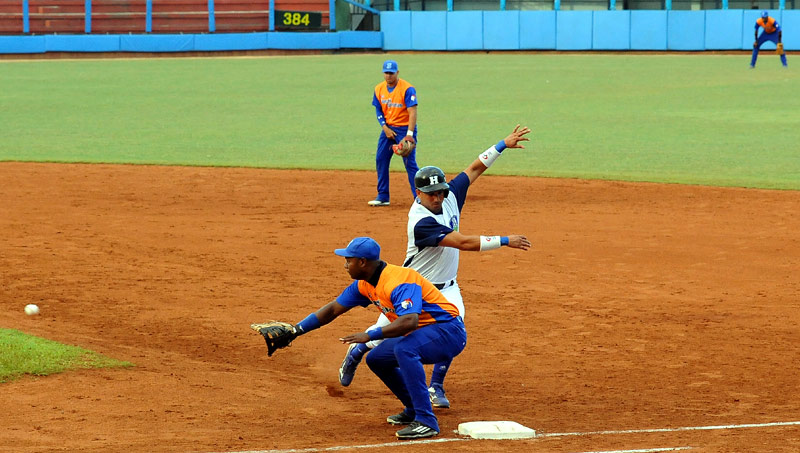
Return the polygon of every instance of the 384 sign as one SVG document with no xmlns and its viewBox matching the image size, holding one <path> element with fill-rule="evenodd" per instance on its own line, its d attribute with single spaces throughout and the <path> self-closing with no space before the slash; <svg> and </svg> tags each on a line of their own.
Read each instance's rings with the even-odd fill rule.
<svg viewBox="0 0 800 453">
<path fill-rule="evenodd" d="M 296 11 L 283 11 L 275 10 L 276 18 L 276 27 L 281 28 L 321 28 L 322 13 L 318 12 Z"/>
</svg>

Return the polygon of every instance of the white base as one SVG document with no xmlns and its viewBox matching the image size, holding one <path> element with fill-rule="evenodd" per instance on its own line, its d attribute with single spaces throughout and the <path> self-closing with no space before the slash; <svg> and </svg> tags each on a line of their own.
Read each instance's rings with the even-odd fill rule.
<svg viewBox="0 0 800 453">
<path fill-rule="evenodd" d="M 530 438 L 535 437 L 535 430 L 531 429 L 513 421 L 478 421 L 459 424 L 458 434 L 469 436 L 476 439 L 513 439 Z"/>
</svg>

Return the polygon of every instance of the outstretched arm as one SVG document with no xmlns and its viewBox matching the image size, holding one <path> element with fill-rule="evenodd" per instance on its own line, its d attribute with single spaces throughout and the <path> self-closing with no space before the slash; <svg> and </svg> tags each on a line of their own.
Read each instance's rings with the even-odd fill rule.
<svg viewBox="0 0 800 453">
<path fill-rule="evenodd" d="M 315 314 L 321 326 L 325 325 L 333 321 L 334 319 L 350 310 L 351 307 L 346 307 L 340 304 L 335 301 L 331 301 L 316 311 Z"/>
<path fill-rule="evenodd" d="M 515 248 L 523 250 L 528 250 L 531 245 L 530 241 L 524 236 L 520 235 L 511 235 L 506 237 L 492 236 L 465 235 L 457 231 L 452 231 L 443 238 L 439 244 L 440 246 L 456 248 L 465 251 L 477 251 L 488 250 L 505 245 L 511 248 Z M 495 241 L 498 241 L 499 245 L 492 247 Z"/>
<path fill-rule="evenodd" d="M 277 349 L 281 349 L 290 345 L 297 337 L 316 329 L 330 322 L 341 314 L 352 308 L 344 306 L 333 300 L 315 312 L 310 314 L 304 319 L 295 325 L 283 322 L 276 321 L 272 321 L 262 324 L 251 324 L 250 327 L 260 333 L 264 338 L 268 348 L 268 356 L 272 356 Z"/>
<path fill-rule="evenodd" d="M 344 306 L 335 301 L 331 301 L 316 311 L 312 313 L 295 325 L 298 331 L 298 335 L 304 334 L 321 327 L 331 322 L 339 316 L 353 308 Z"/>
<path fill-rule="evenodd" d="M 520 143 L 524 141 L 530 141 L 526 136 L 531 130 L 527 127 L 523 127 L 517 124 L 512 132 L 502 141 L 480 154 L 478 158 L 464 170 L 468 177 L 471 185 L 481 174 L 486 171 L 505 148 L 516 148 L 525 149 Z"/>
</svg>

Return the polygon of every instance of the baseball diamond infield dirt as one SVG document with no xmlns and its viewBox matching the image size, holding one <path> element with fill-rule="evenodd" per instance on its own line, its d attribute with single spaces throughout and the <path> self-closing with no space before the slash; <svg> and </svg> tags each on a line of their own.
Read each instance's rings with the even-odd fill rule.
<svg viewBox="0 0 800 453">
<path fill-rule="evenodd" d="M 408 196 L 404 173 L 392 173 L 392 206 L 368 208 L 375 186 L 374 172 L 286 171 L 256 169 L 14 163 L 0 163 L 0 325 L 136 363 L 135 368 L 75 371 L 46 377 L 26 377 L 0 386 L 0 451 L 192 452 L 309 449 L 399 443 L 384 418 L 402 408 L 366 366 L 360 367 L 350 388 L 339 387 L 336 373 L 346 348 L 336 338 L 368 327 L 378 315 L 370 309 L 357 309 L 268 358 L 264 342 L 248 324 L 273 319 L 296 322 L 335 297 L 350 281 L 342 259 L 332 253 L 355 236 L 370 235 L 382 245 L 384 259 L 400 265 L 405 255 Z M 453 408 L 437 411 L 444 439 L 454 439 L 459 422 L 511 419 L 544 434 L 672 428 L 665 431 L 560 435 L 523 440 L 452 442 L 402 445 L 389 451 L 578 452 L 691 447 L 691 452 L 800 452 L 800 424 L 689 430 L 675 428 L 800 422 L 800 192 L 494 176 L 487 173 L 475 184 L 465 205 L 462 232 L 470 234 L 526 234 L 534 245 L 528 253 L 505 248 L 485 253 L 462 253 L 459 279 L 467 309 L 468 346 L 456 360 L 445 384 Z M 40 316 L 25 316 L 22 308 L 32 302 L 41 308 Z M 387 451 L 377 445 L 356 451 Z"/>
</svg>

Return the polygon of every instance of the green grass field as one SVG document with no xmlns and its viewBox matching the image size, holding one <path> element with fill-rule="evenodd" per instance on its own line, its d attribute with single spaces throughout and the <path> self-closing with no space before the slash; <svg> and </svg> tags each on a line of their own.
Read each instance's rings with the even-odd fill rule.
<svg viewBox="0 0 800 453">
<path fill-rule="evenodd" d="M 133 364 L 108 358 L 99 354 L 78 347 L 61 344 L 56 342 L 25 334 L 16 330 L 6 329 L 0 329 L 0 383 L 12 381 L 26 374 L 40 376 L 48 375 L 74 369 L 124 367 L 131 367 Z"/>
<path fill-rule="evenodd" d="M 533 128 L 533 141 L 528 150 L 497 162 L 491 173 L 557 177 L 571 177 L 773 188 L 800 189 L 800 71 L 782 68 L 774 54 L 764 52 L 755 71 L 748 69 L 749 55 L 505 54 L 389 54 L 399 61 L 401 74 L 419 89 L 419 164 L 440 166 L 449 173 L 461 170 L 482 150 L 504 137 L 517 121 Z M 372 87 L 381 80 L 380 65 L 387 55 L 349 55 L 246 58 L 10 61 L 0 62 L 0 108 L 4 113 L 0 160 L 75 162 L 99 162 L 327 169 L 374 169 L 374 148 L 379 130 L 371 103 Z"/>
</svg>

